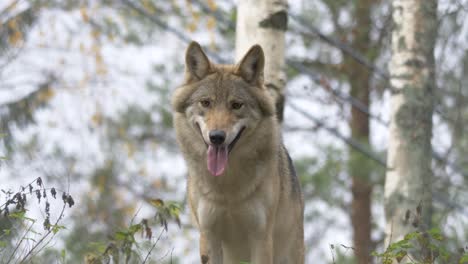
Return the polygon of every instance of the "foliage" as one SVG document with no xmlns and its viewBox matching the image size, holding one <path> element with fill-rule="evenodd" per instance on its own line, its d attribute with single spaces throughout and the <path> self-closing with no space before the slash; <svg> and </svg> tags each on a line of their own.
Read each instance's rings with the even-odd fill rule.
<svg viewBox="0 0 468 264">
<path fill-rule="evenodd" d="M 21 186 L 17 192 L 9 190 L 1 190 L 6 202 L 0 206 L 0 228 L 0 257 L 4 263 L 23 262 L 29 261 L 49 244 L 51 240 L 57 233 L 66 228 L 61 223 L 65 210 L 73 206 L 75 202 L 71 195 L 66 192 L 57 190 L 56 187 L 46 188 L 42 178 L 39 177 L 25 186 Z M 35 230 L 39 219 L 32 218 L 27 213 L 33 209 L 41 208 L 45 214 L 42 223 L 44 233 Z M 63 204 L 60 211 L 54 222 L 51 216 L 51 206 L 57 203 L 48 199 L 51 197 L 55 200 L 62 198 Z M 38 205 L 36 208 L 27 201 L 36 198 Z"/>
<path fill-rule="evenodd" d="M 405 237 L 401 240 L 390 244 L 383 253 L 373 252 L 373 255 L 379 258 L 383 264 L 392 264 L 395 259 L 399 263 L 403 261 L 406 263 L 422 264 L 445 263 L 468 263 L 468 248 L 460 248 L 457 253 L 450 250 L 443 243 L 448 239 L 442 233 L 439 228 L 433 228 L 429 230 L 414 231 L 405 235 Z"/>
<path fill-rule="evenodd" d="M 10 8 L 0 11 L 0 79 L 2 91 L 17 87 L 21 82 L 6 83 L 3 79 L 15 76 L 2 75 L 17 58 L 37 55 L 31 65 L 21 64 L 12 71 L 31 76 L 30 68 L 43 77 L 31 84 L 31 93 L 22 94 L 0 104 L 0 131 L 7 136 L 0 146 L 12 151 L 19 159 L 10 161 L 22 169 L 31 160 L 48 169 L 76 162 L 73 183 L 91 187 L 80 193 L 80 203 L 71 213 L 75 221 L 62 233 L 60 222 L 56 227 L 51 218 L 47 225 L 54 236 L 54 230 L 61 234 L 65 244 L 64 249 L 48 249 L 33 252 L 36 263 L 66 262 L 81 263 L 85 252 L 91 250 L 90 257 L 104 262 L 116 255 L 123 263 L 130 251 L 132 258 L 143 259 L 142 250 L 150 250 L 155 237 L 142 241 L 137 236 L 141 232 L 145 237 L 148 233 L 142 219 L 139 224 L 128 223 L 136 208 L 135 201 L 144 201 L 155 206 L 158 212 L 148 223 L 148 228 L 160 224 L 165 231 L 169 219 L 181 223 L 173 214 L 180 212 L 180 206 L 149 197 L 155 191 L 160 198 L 177 195 L 166 183 L 175 177 L 160 171 L 160 161 L 154 158 L 156 151 L 147 150 L 155 146 L 172 159 L 175 149 L 169 98 L 175 85 L 183 76 L 181 43 L 166 37 L 167 29 L 154 22 L 153 17 L 166 22 L 190 38 L 196 38 L 227 59 L 231 55 L 235 41 L 235 27 L 236 9 L 232 1 L 163 1 L 151 0 L 95 1 L 47 0 L 13 1 L 22 2 L 21 9 Z M 315 26 L 343 45 L 351 45 L 354 39 L 356 7 L 365 2 L 352 1 L 318 0 L 299 3 L 291 0 L 291 14 L 304 18 L 308 23 L 300 23 L 294 19 L 290 20 L 288 32 L 288 56 L 299 55 L 295 60 L 302 63 L 316 75 L 317 83 L 304 83 L 308 87 L 300 97 L 306 103 L 324 110 L 310 112 L 340 129 L 349 116 L 350 102 L 347 92 L 349 80 L 356 76 L 347 73 L 343 66 L 347 53 L 307 32 L 312 32 Z M 447 166 L 445 161 L 454 161 L 466 172 L 467 164 L 467 90 L 462 89 L 468 75 L 468 66 L 465 42 L 452 44 L 463 29 L 463 7 L 442 15 L 440 35 L 441 50 L 437 64 L 440 87 L 436 95 L 436 120 L 442 119 L 436 127 L 448 127 L 453 141 L 443 159 L 437 163 L 437 179 L 435 185 L 440 197 L 464 205 L 467 180 Z M 359 153 L 344 151 L 344 146 L 330 147 L 325 143 L 313 147 L 321 152 L 315 156 L 293 157 L 303 184 L 306 206 L 306 226 L 313 226 L 314 231 L 306 234 L 306 240 L 316 242 L 309 254 L 319 252 L 316 248 L 326 242 L 321 232 L 334 231 L 337 223 L 346 225 L 349 211 L 349 178 L 346 173 L 347 165 L 363 171 L 372 171 L 369 181 L 378 187 L 382 182 L 381 169 Z M 387 1 L 366 1 L 372 4 L 371 47 L 364 56 L 383 67 L 388 54 L 389 10 Z M 0 237 L 0 254 L 9 258 L 8 250 L 13 250 L 31 223 L 29 211 L 15 210 L 20 200 L 15 198 L 8 207 L 13 216 L 0 218 Z M 120 56 L 125 57 L 123 50 L 131 48 L 137 55 L 149 48 L 162 48 L 163 52 L 150 55 L 162 58 L 151 71 L 132 71 L 131 65 L 122 65 Z M 373 87 L 371 115 L 385 118 L 385 114 L 378 106 L 386 101 L 380 95 L 389 86 L 384 79 L 376 76 L 371 71 Z M 74 106 L 61 102 L 65 94 L 81 107 L 75 114 L 54 122 L 36 119 L 44 111 L 50 115 L 60 115 Z M 83 67 L 73 68 L 73 74 L 64 73 L 72 64 L 49 65 L 46 61 L 55 61 L 54 55 L 45 59 L 37 54 L 60 54 L 60 61 L 73 58 L 73 64 L 84 61 Z M 352 258 L 349 248 L 334 246 L 335 263 L 350 263 Z M 451 204 L 439 203 L 434 211 L 444 220 L 459 208 Z M 134 101 L 122 103 L 120 92 L 128 100 L 133 92 L 139 97 L 154 96 L 158 98 L 148 106 Z M 50 145 L 56 131 L 67 135 L 55 143 L 57 151 L 44 155 L 34 152 Z M 75 140 L 71 136 L 84 137 L 81 156 L 67 152 L 67 146 Z M 294 81 L 307 76 L 291 67 L 287 67 L 290 91 L 298 87 Z M 318 136 L 318 127 L 307 131 L 308 140 L 301 144 L 328 141 Z M 85 151 L 94 140 L 99 147 L 98 158 Z M 44 137 L 37 137 L 38 126 L 51 122 Z M 378 138 L 383 128 L 372 123 L 372 138 Z M 434 131 L 434 145 L 444 148 L 437 140 L 446 134 Z M 463 242 L 464 235 L 460 240 L 445 246 L 451 251 Z M 41 191 L 40 207 L 44 212 L 46 199 Z M 83 70 L 87 72 L 76 81 L 73 76 Z M 309 125 L 293 119 L 291 126 Z M 43 179 L 51 180 L 47 172 L 39 171 Z M 124 89 L 116 88 L 122 79 L 126 79 Z M 48 22 L 44 18 L 51 10 L 53 19 Z M 27 143 L 21 142 L 24 134 L 31 135 Z M 147 87 L 148 93 L 137 91 L 138 86 Z M 20 246 L 32 241 L 27 234 Z M 328 111 L 330 105 L 339 107 L 340 111 Z M 329 209 L 339 208 L 344 214 L 336 214 Z M 105 53 L 112 49 L 118 51 L 117 56 Z M 165 56 L 175 49 L 178 57 Z M 309 204 L 319 202 L 323 211 Z M 43 226 L 46 219 L 32 219 Z M 382 146 L 365 146 L 371 149 L 382 150 Z M 45 32 L 39 32 L 40 23 L 45 24 Z M 146 167 L 147 159 L 158 165 Z M 459 64 L 451 53 L 466 62 Z M 373 204 L 379 206 L 382 200 L 376 199 Z M 59 44 L 61 39 L 68 39 L 65 45 Z M 34 145 L 34 150 L 21 144 Z M 445 232 L 451 228 L 441 224 Z M 418 239 L 409 241 L 417 246 Z M 110 103 L 100 101 L 104 96 Z M 327 247 L 323 253 L 330 257 Z M 376 187 L 373 195 L 380 195 Z M 286 100 L 297 100 L 293 95 Z M 443 242 L 449 242 L 450 233 Z M 291 145 L 292 154 L 297 146 Z M 290 132 L 285 137 L 294 138 Z M 28 197 L 36 195 L 35 189 Z"/>
<path fill-rule="evenodd" d="M 333 146 L 321 146 L 322 150 L 322 155 L 320 158 L 316 157 L 312 157 L 304 158 L 295 162 L 296 168 L 297 171 L 304 189 L 305 196 L 323 197 L 329 201 L 333 201 L 337 198 L 333 194 L 332 189 L 345 184 L 340 176 L 343 173 L 345 164 L 343 151 Z"/>
<path fill-rule="evenodd" d="M 38 8 L 37 1 L 31 1 L 31 5 L 24 9 L 19 11 L 15 11 L 18 1 L 12 1 L 12 3 L 6 6 L 5 10 L 0 10 L 0 20 L 3 24 L 0 28 L 0 57 L 6 54 L 19 47 L 25 40 L 28 31 L 37 19 Z"/>
<path fill-rule="evenodd" d="M 104 242 L 92 242 L 88 244 L 88 252 L 86 256 L 86 263 L 108 263 L 112 260 L 113 263 L 145 263 L 150 260 L 150 257 L 161 238 L 164 233 L 168 231 L 168 222 L 172 220 L 176 222 L 180 228 L 180 221 L 179 217 L 180 211 L 180 207 L 177 203 L 173 202 L 164 203 L 162 199 L 156 199 L 150 202 L 158 210 L 153 219 L 143 219 L 137 224 L 130 223 L 130 225 L 119 229 L 112 234 L 110 241 Z M 161 230 L 158 236 L 154 238 L 152 226 L 156 223 L 160 224 Z M 150 243 L 138 241 L 135 237 L 137 233 L 141 233 L 141 236 L 147 239 Z"/>
</svg>

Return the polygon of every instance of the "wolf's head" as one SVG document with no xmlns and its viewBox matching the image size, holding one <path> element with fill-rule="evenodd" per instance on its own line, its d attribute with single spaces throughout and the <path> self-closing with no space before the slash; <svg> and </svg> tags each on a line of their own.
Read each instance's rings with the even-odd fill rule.
<svg viewBox="0 0 468 264">
<path fill-rule="evenodd" d="M 198 43 L 192 42 L 187 49 L 185 58 L 186 68 L 186 77 L 185 84 L 178 88 L 174 94 L 172 103 L 175 111 L 188 121 L 185 133 L 190 133 L 205 145 L 208 170 L 213 175 L 217 176 L 223 174 L 228 163 L 229 155 L 243 144 L 251 144 L 253 140 L 248 140 L 262 121 L 275 115 L 275 110 L 271 97 L 263 84 L 264 56 L 262 48 L 258 45 L 254 45 L 237 65 L 217 65 L 210 62 Z"/>
</svg>

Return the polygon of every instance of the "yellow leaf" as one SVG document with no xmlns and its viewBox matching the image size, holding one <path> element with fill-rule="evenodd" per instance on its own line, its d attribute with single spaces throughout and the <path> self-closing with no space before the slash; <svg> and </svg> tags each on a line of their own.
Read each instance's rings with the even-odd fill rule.
<svg viewBox="0 0 468 264">
<path fill-rule="evenodd" d="M 112 42 L 116 39 L 115 38 L 114 34 L 110 33 L 108 33 L 107 36 L 109 41 Z"/>
<path fill-rule="evenodd" d="M 16 19 L 12 19 L 7 23 L 9 24 L 7 24 L 10 30 L 14 31 L 18 29 L 17 23 Z"/>
<path fill-rule="evenodd" d="M 100 46 L 95 43 L 95 44 L 92 45 L 91 48 L 92 53 L 97 54 L 101 53 L 100 52 Z"/>
<path fill-rule="evenodd" d="M 103 61 L 102 55 L 99 53 L 98 52 L 95 56 L 96 68 L 96 74 L 99 75 L 104 75 L 108 72 L 107 71 L 106 67 Z"/>
<path fill-rule="evenodd" d="M 102 123 L 103 119 L 102 114 L 100 112 L 96 112 L 91 118 L 91 121 L 96 125 L 100 125 Z"/>
<path fill-rule="evenodd" d="M 209 30 L 213 30 L 214 29 L 216 25 L 216 21 L 214 17 L 210 16 L 211 17 L 208 17 L 206 24 L 206 25 Z"/>
<path fill-rule="evenodd" d="M 192 33 L 195 31 L 196 31 L 197 27 L 196 23 L 194 22 L 190 23 L 187 25 L 187 30 Z"/>
<path fill-rule="evenodd" d="M 97 67 L 96 72 L 97 75 L 101 75 L 102 76 L 107 74 L 107 70 L 105 66 L 101 65 Z"/>
<path fill-rule="evenodd" d="M 135 144 L 133 144 L 129 142 L 128 141 L 125 145 L 127 150 L 127 153 L 129 157 L 133 157 L 133 156 L 135 153 L 136 149 L 134 145 Z"/>
<path fill-rule="evenodd" d="M 156 10 L 150 0 L 143 0 L 143 2 L 142 3 L 144 8 L 152 14 L 156 13 Z"/>
<path fill-rule="evenodd" d="M 85 47 L 83 43 L 81 43 L 80 42 L 79 47 L 80 52 L 84 53 L 85 51 Z"/>
<path fill-rule="evenodd" d="M 9 43 L 12 45 L 14 45 L 21 41 L 23 39 L 23 35 L 19 30 L 15 30 L 17 31 L 13 31 L 15 32 L 9 36 Z"/>
<path fill-rule="evenodd" d="M 199 22 L 199 21 L 201 17 L 201 16 L 200 12 L 194 12 L 196 11 L 192 12 L 193 19 L 195 23 L 198 22 Z"/>
<path fill-rule="evenodd" d="M 209 8 L 213 11 L 215 11 L 217 8 L 216 2 L 212 0 L 207 0 L 207 4 Z"/>
<path fill-rule="evenodd" d="M 127 215 L 134 215 L 135 211 L 135 207 L 132 205 L 126 205 L 128 206 L 124 206 L 123 210 L 126 216 Z"/>
<path fill-rule="evenodd" d="M 100 193 L 102 193 L 103 192 L 105 187 L 106 187 L 107 182 L 107 178 L 106 175 L 98 175 L 98 182 L 97 186 Z"/>
<path fill-rule="evenodd" d="M 38 95 L 38 100 L 41 104 L 42 103 L 49 101 L 55 94 L 54 90 L 52 90 L 49 86 L 48 88 L 41 91 L 40 92 Z"/>
<path fill-rule="evenodd" d="M 152 205 L 156 207 L 160 207 L 164 206 L 164 204 L 163 200 L 159 199 L 151 199 L 150 198 L 149 203 Z"/>
<path fill-rule="evenodd" d="M 82 6 L 80 9 L 80 11 L 82 18 L 85 22 L 89 22 L 89 18 L 86 7 Z"/>
<path fill-rule="evenodd" d="M 8 39 L 8 40 L 11 45 L 14 45 L 21 41 L 23 39 L 23 35 L 18 26 L 16 19 L 13 19 L 9 21 L 7 25 L 9 29 L 12 33 L 9 34 Z"/>
<path fill-rule="evenodd" d="M 98 38 L 100 34 L 100 32 L 98 30 L 94 29 L 93 31 L 92 29 L 91 35 L 93 38 L 94 39 L 98 39 Z"/>
<path fill-rule="evenodd" d="M 155 179 L 157 180 L 152 181 L 151 186 L 155 189 L 159 189 L 164 188 L 165 184 L 165 182 L 160 179 Z"/>
</svg>

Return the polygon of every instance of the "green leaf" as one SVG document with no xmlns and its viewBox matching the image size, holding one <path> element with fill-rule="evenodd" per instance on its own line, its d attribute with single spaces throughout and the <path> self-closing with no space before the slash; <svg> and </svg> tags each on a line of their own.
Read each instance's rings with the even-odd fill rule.
<svg viewBox="0 0 468 264">
<path fill-rule="evenodd" d="M 178 217 L 180 213 L 180 205 L 175 202 L 174 202 L 170 204 L 169 203 L 169 208 L 171 216 L 173 216 Z"/>
<path fill-rule="evenodd" d="M 18 211 L 16 212 L 10 213 L 8 217 L 20 220 L 25 220 L 29 221 L 33 223 L 37 221 L 36 220 L 32 218 L 26 216 L 26 211 L 24 210 L 20 211 Z"/>
<path fill-rule="evenodd" d="M 62 263 L 65 263 L 66 257 L 66 251 L 67 250 L 63 249 L 61 251 L 61 255 L 60 253 L 61 257 Z"/>
<path fill-rule="evenodd" d="M 115 234 L 115 239 L 118 241 L 124 241 L 128 235 L 128 233 L 124 231 L 117 231 Z"/>
<path fill-rule="evenodd" d="M 136 232 L 140 231 L 142 227 L 141 224 L 135 224 L 129 227 L 129 231 L 131 234 L 135 234 Z"/>
<path fill-rule="evenodd" d="M 88 244 L 88 248 L 93 249 L 91 250 L 96 250 L 98 252 L 102 254 L 103 253 L 104 253 L 107 247 L 107 245 L 101 242 L 92 242 Z"/>
<path fill-rule="evenodd" d="M 399 264 L 403 258 L 407 255 L 407 251 L 403 251 L 405 250 L 398 252 L 395 256 L 395 257 L 398 262 Z"/>
<path fill-rule="evenodd" d="M 432 229 L 428 231 L 428 232 L 431 237 L 432 238 L 436 240 L 441 241 L 444 239 L 443 235 L 441 234 L 441 230 L 438 228 L 432 228 Z"/>
<path fill-rule="evenodd" d="M 393 260 L 389 258 L 385 258 L 383 261 L 383 264 L 392 264 Z"/>
<path fill-rule="evenodd" d="M 52 232 L 55 234 L 59 232 L 60 230 L 65 229 L 67 228 L 65 226 L 57 225 L 53 225 L 52 228 Z"/>
<path fill-rule="evenodd" d="M 467 264 L 468 262 L 468 253 L 464 253 L 464 254 L 461 259 L 460 258 L 459 264 Z"/>
<path fill-rule="evenodd" d="M 10 218 L 14 218 L 16 219 L 23 220 L 25 217 L 25 213 L 27 213 L 23 210 L 24 211 L 19 211 L 11 213 L 9 215 Z"/>
<path fill-rule="evenodd" d="M 416 231 L 409 233 L 405 235 L 404 240 L 410 240 L 419 236 L 421 234 L 417 231 Z"/>
<path fill-rule="evenodd" d="M 148 202 L 152 205 L 158 208 L 163 207 L 164 205 L 164 201 L 161 199 L 152 199 Z"/>
</svg>

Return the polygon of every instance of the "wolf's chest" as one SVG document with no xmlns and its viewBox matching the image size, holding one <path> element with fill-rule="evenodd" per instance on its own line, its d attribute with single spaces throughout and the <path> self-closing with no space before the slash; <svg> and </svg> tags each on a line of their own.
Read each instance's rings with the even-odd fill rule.
<svg viewBox="0 0 468 264">
<path fill-rule="evenodd" d="M 238 240 L 238 238 L 246 237 L 246 232 L 258 232 L 262 230 L 265 230 L 267 221 L 267 210 L 263 204 L 256 199 L 250 199 L 244 203 L 233 205 L 221 205 L 201 198 L 198 205 L 197 213 L 199 225 L 202 229 L 208 229 L 213 230 L 224 239 Z"/>
</svg>

